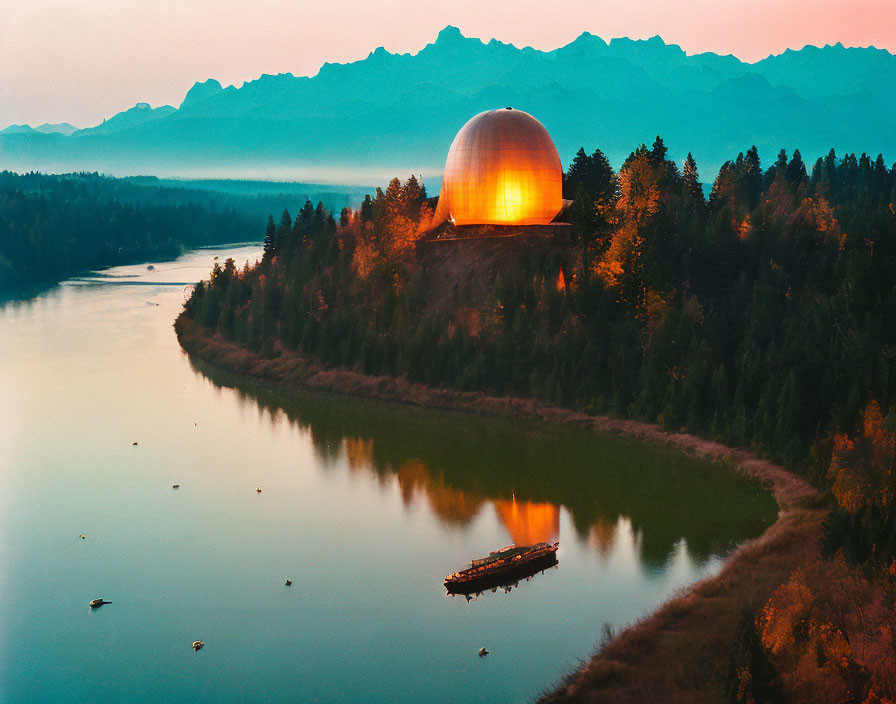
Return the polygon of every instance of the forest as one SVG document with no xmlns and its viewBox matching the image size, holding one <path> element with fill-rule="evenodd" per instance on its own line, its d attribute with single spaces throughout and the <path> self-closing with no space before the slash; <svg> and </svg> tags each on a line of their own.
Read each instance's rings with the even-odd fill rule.
<svg viewBox="0 0 896 704">
<path fill-rule="evenodd" d="M 13 291 L 26 287 L 46 285 L 85 270 L 152 259 L 173 258 L 187 247 L 256 240 L 268 212 L 294 202 L 302 203 L 308 195 L 319 197 L 332 207 L 340 207 L 350 199 L 348 189 L 324 188 L 312 184 L 223 181 L 163 181 L 154 177 L 115 178 L 95 173 L 49 174 L 34 172 L 19 174 L 3 170 L 0 174 L 0 290 Z"/>
<path fill-rule="evenodd" d="M 738 642 L 742 657 L 727 693 L 729 701 L 892 701 L 896 694 L 896 670 L 891 653 L 896 640 L 896 473 L 896 165 L 888 167 L 881 156 L 827 153 L 808 168 L 799 152 L 781 151 L 774 163 L 763 169 L 755 146 L 722 165 L 706 199 L 696 164 L 690 154 L 680 169 L 658 136 L 652 146 L 639 145 L 616 172 L 602 152 L 580 150 L 564 175 L 565 223 L 550 237 L 457 243 L 438 242 L 429 226 L 433 204 L 418 179 L 394 180 L 359 208 L 334 214 L 309 202 L 296 214 L 268 220 L 263 261 L 239 267 L 230 259 L 196 288 L 183 313 L 207 329 L 269 358 L 291 349 L 321 363 L 374 375 L 402 376 L 431 386 L 525 397 L 591 413 L 641 419 L 746 448 L 784 464 L 817 485 L 831 508 L 820 539 L 824 560 L 795 572 L 760 613 L 749 615 Z M 844 613 L 845 596 L 830 596 L 833 573 L 862 613 L 861 631 Z"/>
</svg>

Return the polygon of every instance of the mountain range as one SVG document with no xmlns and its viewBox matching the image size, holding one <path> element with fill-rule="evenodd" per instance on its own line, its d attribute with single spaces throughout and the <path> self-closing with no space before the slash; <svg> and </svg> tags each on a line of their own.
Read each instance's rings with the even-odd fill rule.
<svg viewBox="0 0 896 704">
<path fill-rule="evenodd" d="M 358 183 L 421 172 L 431 186 L 438 182 L 450 142 L 467 119 L 481 111 L 509 105 L 535 115 L 550 132 L 566 165 L 580 147 L 602 149 L 616 167 L 641 143 L 663 136 L 671 157 L 679 160 L 692 151 L 703 176 L 711 181 L 721 164 L 756 143 L 766 165 L 783 149 L 797 149 L 809 163 L 829 151 L 883 154 L 889 164 L 896 156 L 896 56 L 879 48 L 845 48 L 840 44 L 789 50 L 750 65 L 730 55 L 690 54 L 656 36 L 648 40 L 614 39 L 609 42 L 587 32 L 563 47 L 548 51 L 465 37 L 451 25 L 416 54 L 392 54 L 380 46 L 361 61 L 323 65 L 315 77 L 266 74 L 237 88 L 211 79 L 194 84 L 178 107 L 139 104 L 92 127 L 68 132 L 70 125 L 7 129 L 0 132 L 0 169 L 49 171 L 100 170 L 121 175 L 141 173 L 168 176 L 259 176 Z"/>
<path fill-rule="evenodd" d="M 54 124 L 44 123 L 36 127 L 32 127 L 26 124 L 22 125 L 17 124 L 13 124 L 0 131 L 0 135 L 5 134 L 24 134 L 33 133 L 52 134 L 57 133 L 65 135 L 70 135 L 79 129 L 68 122 Z"/>
</svg>

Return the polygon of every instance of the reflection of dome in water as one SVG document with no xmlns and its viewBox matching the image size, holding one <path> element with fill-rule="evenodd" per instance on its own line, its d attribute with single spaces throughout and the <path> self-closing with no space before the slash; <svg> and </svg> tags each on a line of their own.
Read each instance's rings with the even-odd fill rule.
<svg viewBox="0 0 896 704">
<path fill-rule="evenodd" d="M 548 224 L 562 208 L 562 168 L 557 150 L 549 134 L 537 119 L 522 111 L 506 108 L 481 113 L 470 119 L 459 131 L 449 150 L 435 222 L 451 216 L 456 225 L 486 224 L 521 225 Z"/>
<path fill-rule="evenodd" d="M 494 499 L 493 504 L 498 515 L 516 545 L 531 545 L 542 542 L 548 542 L 559 535 L 559 508 L 551 503 L 539 503 L 524 501 Z"/>
</svg>

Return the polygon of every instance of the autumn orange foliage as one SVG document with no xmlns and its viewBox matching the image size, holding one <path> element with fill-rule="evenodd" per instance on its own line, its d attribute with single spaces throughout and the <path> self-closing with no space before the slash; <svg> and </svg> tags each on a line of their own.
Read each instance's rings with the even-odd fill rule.
<svg viewBox="0 0 896 704">
<path fill-rule="evenodd" d="M 788 580 L 776 589 L 757 617 L 757 626 L 762 642 L 781 674 L 785 687 L 795 702 L 862 702 L 872 704 L 896 701 L 896 606 L 893 598 L 896 593 L 896 560 L 881 570 L 849 566 L 841 549 L 830 561 L 816 558 L 792 573 Z M 853 435 L 841 432 L 833 438 L 828 476 L 838 508 L 859 520 L 869 509 L 884 514 L 893 500 L 893 473 L 896 460 L 896 435 L 878 403 L 872 400 L 864 409 L 860 430 Z"/>
<path fill-rule="evenodd" d="M 818 196 L 816 199 L 805 197 L 795 215 L 796 221 L 806 229 L 820 234 L 825 241 L 837 245 L 838 249 L 842 249 L 845 242 L 845 235 L 842 231 L 833 209 L 823 196 Z"/>
<path fill-rule="evenodd" d="M 401 262 L 413 251 L 414 244 L 431 224 L 433 216 L 432 209 L 427 203 L 421 201 L 425 194 L 413 174 L 404 185 L 396 178 L 391 181 L 385 192 L 378 189 L 377 198 L 373 203 L 376 213 L 373 220 L 365 221 L 352 215 L 346 228 L 354 240 L 355 247 L 352 259 L 352 267 L 362 281 L 367 279 L 378 265 Z"/>
<path fill-rule="evenodd" d="M 834 703 L 851 701 L 872 704 L 896 701 L 896 665 L 893 654 L 896 643 L 896 614 L 884 590 L 857 570 L 848 566 L 839 554 L 832 560 L 816 559 L 795 571 L 785 583 L 776 589 L 757 617 L 757 626 L 763 646 L 767 649 L 779 671 L 786 689 L 795 702 Z"/>
<path fill-rule="evenodd" d="M 890 505 L 893 500 L 893 473 L 896 460 L 896 433 L 888 429 L 879 405 L 876 401 L 871 401 L 864 411 L 861 435 L 853 439 L 846 434 L 839 434 L 835 436 L 828 476 L 832 483 L 832 491 L 839 505 L 854 516 L 864 507 L 876 503 L 884 507 Z"/>
<path fill-rule="evenodd" d="M 830 702 L 844 701 L 850 690 L 847 680 L 850 667 L 854 665 L 850 644 L 840 628 L 824 618 L 816 603 L 816 596 L 807 582 L 807 569 L 801 568 L 794 573 L 786 583 L 777 589 L 762 610 L 758 619 L 762 644 L 775 657 L 784 674 L 785 681 L 795 694 L 812 694 L 812 698 L 823 695 Z"/>
</svg>

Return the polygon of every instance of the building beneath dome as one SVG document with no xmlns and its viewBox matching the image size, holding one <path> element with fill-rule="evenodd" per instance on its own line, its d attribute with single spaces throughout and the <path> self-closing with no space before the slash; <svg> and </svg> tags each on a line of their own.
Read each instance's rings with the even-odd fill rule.
<svg viewBox="0 0 896 704">
<path fill-rule="evenodd" d="M 562 208 L 562 168 L 558 152 L 548 132 L 538 120 L 523 111 L 507 108 L 483 112 L 473 117 L 461 128 L 449 149 L 440 196 L 432 225 L 451 219 L 456 226 L 475 225 L 545 225 L 551 222 Z"/>
</svg>

